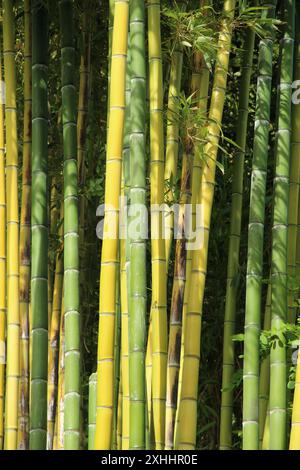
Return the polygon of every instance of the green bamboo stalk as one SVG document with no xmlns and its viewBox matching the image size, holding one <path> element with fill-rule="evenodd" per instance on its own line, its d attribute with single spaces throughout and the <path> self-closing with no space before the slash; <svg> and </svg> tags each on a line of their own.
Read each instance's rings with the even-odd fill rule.
<svg viewBox="0 0 300 470">
<path fill-rule="evenodd" d="M 278 88 L 278 126 L 276 144 L 276 165 L 274 181 L 274 208 L 272 234 L 271 294 L 271 332 L 278 337 L 271 349 L 270 358 L 270 450 L 283 450 L 286 446 L 287 389 L 286 380 L 286 342 L 283 330 L 287 319 L 287 250 L 288 214 L 289 180 L 291 137 L 291 114 L 293 67 L 295 19 L 295 0 L 285 0 L 284 4 L 286 28 L 281 47 L 281 58 L 280 81 Z"/>
<path fill-rule="evenodd" d="M 48 45 L 48 13 L 47 6 L 35 0 L 32 4 L 32 213 L 31 217 L 32 235 L 31 307 L 32 323 L 31 333 L 32 349 L 31 376 L 30 417 L 30 449 L 46 449 L 47 422 L 47 372 L 48 344 L 48 204 L 47 183 L 48 139 L 47 141 L 48 127 L 47 77 Z"/>
<path fill-rule="evenodd" d="M 91 373 L 89 380 L 89 390 L 88 413 L 88 450 L 94 450 L 95 431 L 96 425 L 96 399 L 97 377 L 97 373 Z"/>
<path fill-rule="evenodd" d="M 257 87 L 253 157 L 251 182 L 248 245 L 246 292 L 245 330 L 244 344 L 243 399 L 243 449 L 258 449 L 259 444 L 258 419 L 259 387 L 259 344 L 261 309 L 262 262 L 265 207 L 266 178 L 269 132 L 272 71 L 273 37 L 271 31 L 267 31 L 266 37 L 260 40 L 259 49 L 259 57 Z M 267 9 L 261 14 L 270 18 L 274 17 L 277 0 L 273 0 L 262 3 Z"/>
<path fill-rule="evenodd" d="M 222 392 L 221 403 L 220 432 L 220 450 L 230 449 L 232 445 L 232 426 L 233 392 L 231 386 L 234 370 L 234 345 L 232 338 L 235 328 L 236 306 L 237 298 L 239 263 L 243 191 L 244 165 L 247 134 L 249 107 L 249 94 L 252 69 L 255 34 L 252 29 L 246 29 L 245 34 L 243 60 L 241 68 L 241 74 L 239 94 L 239 108 L 236 129 L 236 142 L 239 147 L 234 161 L 232 183 L 232 198 L 230 218 L 230 228 L 228 258 L 227 269 L 227 281 L 224 326 L 223 354 Z"/>
<path fill-rule="evenodd" d="M 60 0 L 59 4 L 61 36 L 62 80 L 62 110 L 63 132 L 64 162 L 64 306 L 65 328 L 65 377 L 64 446 L 66 450 L 78 450 L 80 445 L 80 328 L 79 295 L 78 210 L 77 165 L 77 157 L 76 92 L 74 84 L 75 56 L 73 29 L 73 0 Z"/>
<path fill-rule="evenodd" d="M 146 237 L 142 234 L 145 226 L 144 213 L 146 198 L 145 142 L 146 75 L 145 46 L 145 6 L 143 0 L 132 0 L 130 8 L 130 37 L 131 59 L 131 102 L 130 107 L 131 121 L 130 144 L 130 196 L 129 219 L 130 258 L 129 309 L 129 381 L 130 403 L 130 434 L 129 447 L 134 450 L 145 449 L 145 425 L 146 409 L 145 372 L 146 294 Z M 135 234 L 131 232 L 131 220 L 136 227 L 137 219 L 140 224 Z"/>
</svg>

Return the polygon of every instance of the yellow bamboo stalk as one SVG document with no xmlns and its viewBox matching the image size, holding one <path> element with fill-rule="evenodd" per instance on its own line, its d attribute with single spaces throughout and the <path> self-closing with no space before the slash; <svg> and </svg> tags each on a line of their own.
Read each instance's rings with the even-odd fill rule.
<svg viewBox="0 0 300 470">
<path fill-rule="evenodd" d="M 295 386 L 294 391 L 294 396 L 292 412 L 292 420 L 290 437 L 289 448 L 291 450 L 300 450 L 300 405 L 299 407 L 300 399 L 300 354 L 298 351 L 296 370 Z"/>
<path fill-rule="evenodd" d="M 109 449 L 111 445 L 113 421 L 114 383 L 114 350 L 116 303 L 116 280 L 118 273 L 118 239 L 119 201 L 121 181 L 123 136 L 125 105 L 125 88 L 129 6 L 128 0 L 116 0 L 113 32 L 111 66 L 110 101 L 109 126 L 108 135 L 106 170 L 104 236 L 102 247 L 100 283 L 100 300 L 99 311 L 100 315 L 98 342 L 97 379 L 97 405 L 96 420 L 95 449 Z M 106 229 L 113 226 L 115 233 L 113 237 L 105 236 Z"/>
<path fill-rule="evenodd" d="M 6 305 L 6 229 L 5 225 L 6 219 L 6 205 L 5 182 L 5 159 L 4 136 L 4 87 L 2 67 L 2 55 L 0 55 L 0 451 L 3 447 L 4 433 L 4 400 L 5 356 L 5 350 L 6 346 L 5 341 Z"/>
<path fill-rule="evenodd" d="M 19 259 L 16 255 L 19 250 L 19 225 L 18 202 L 18 159 L 17 136 L 16 89 L 15 45 L 14 40 L 14 23 L 13 2 L 9 0 L 4 0 L 3 27 L 4 51 L 4 59 L 6 90 L 5 116 L 6 120 L 6 191 L 7 213 L 7 352 L 5 406 L 5 438 L 4 447 L 8 450 L 13 450 L 17 448 L 18 412 L 18 389 L 20 370 L 20 327 L 19 304 Z"/>
<path fill-rule="evenodd" d="M 179 143 L 179 130 L 178 109 L 177 100 L 181 84 L 182 66 L 183 58 L 182 47 L 176 46 L 177 48 L 172 52 L 171 59 L 170 81 L 169 85 L 168 100 L 167 125 L 166 148 L 166 157 L 164 175 L 164 179 L 167 185 L 165 189 L 165 198 L 167 204 L 164 223 L 166 236 L 165 241 L 166 264 L 167 268 L 172 244 L 174 229 L 174 213 L 170 210 L 171 206 L 174 201 L 174 187 L 176 183 Z"/>
<path fill-rule="evenodd" d="M 25 33 L 24 52 L 24 113 L 23 146 L 22 181 L 22 194 L 20 224 L 20 247 L 19 251 L 20 259 L 20 325 L 21 329 L 20 346 L 20 374 L 19 397 L 18 434 L 18 449 L 28 449 L 29 443 L 29 334 L 29 311 L 30 271 L 30 255 L 31 225 L 30 221 L 31 217 L 31 111 L 32 107 L 31 86 L 31 0 L 24 0 L 24 29 Z"/>
<path fill-rule="evenodd" d="M 176 411 L 178 387 L 182 326 L 182 314 L 186 280 L 186 259 L 187 255 L 186 248 L 187 238 L 184 224 L 187 219 L 187 204 L 190 204 L 191 196 L 192 169 L 193 159 L 193 146 L 189 137 L 186 137 L 184 143 L 185 148 L 182 160 L 182 169 L 180 191 L 180 204 L 178 216 L 178 227 L 182 234 L 182 238 L 176 240 L 175 258 L 174 265 L 174 274 L 170 318 L 169 342 L 168 351 L 167 378 L 166 409 L 166 424 L 165 449 L 173 449 L 174 441 L 174 434 Z"/>
<path fill-rule="evenodd" d="M 199 114 L 205 118 L 207 114 L 208 91 L 209 85 L 209 70 L 202 54 L 198 52 L 194 54 L 194 68 L 191 80 L 191 92 L 197 100 L 197 105 L 199 110 Z M 190 288 L 191 276 L 192 254 L 192 250 L 187 250 L 186 271 L 186 284 L 184 296 L 184 301 L 182 317 L 181 355 L 180 356 L 180 367 L 178 385 L 178 397 L 175 424 L 174 437 L 174 446 L 176 447 L 178 443 L 178 437 L 179 407 L 181 392 L 184 351 L 184 337 L 186 317 Z M 203 161 L 200 150 L 196 144 L 195 149 L 195 153 L 193 161 L 192 180 L 192 197 L 191 201 L 192 205 L 192 227 L 194 233 L 196 229 L 196 205 L 199 200 L 201 187 L 201 178 L 203 166 Z M 208 0 L 200 0 L 200 8 L 208 4 Z"/>
<path fill-rule="evenodd" d="M 269 449 L 270 435 L 270 419 L 269 402 L 267 405 L 267 409 L 265 422 L 263 436 L 262 446 L 262 450 L 271 450 Z"/>
<path fill-rule="evenodd" d="M 48 374 L 47 397 L 47 450 L 52 450 L 53 446 L 55 420 L 57 405 L 58 374 L 59 354 L 60 349 L 59 345 L 60 341 L 59 334 L 61 319 L 62 290 L 63 288 L 63 254 L 61 248 L 59 248 L 56 256 L 55 271 L 53 295 L 53 304 L 50 327 L 49 342 Z M 63 224 L 61 223 L 59 230 L 59 234 L 61 239 L 63 234 Z M 61 219 L 63 216 L 63 203 L 61 206 Z"/>
<path fill-rule="evenodd" d="M 162 215 L 161 208 L 164 202 L 164 168 L 163 87 L 160 21 L 160 1 L 154 0 L 148 0 L 148 36 L 149 58 L 149 82 L 150 104 L 150 144 L 151 166 L 150 176 L 151 192 L 150 200 L 151 204 L 151 233 L 152 281 L 151 319 L 152 325 L 152 397 L 154 436 L 156 449 L 163 449 L 165 438 L 165 419 L 166 385 L 167 349 L 167 323 L 166 300 L 166 268 L 165 243 L 162 232 Z"/>
<path fill-rule="evenodd" d="M 208 141 L 204 149 L 204 154 L 206 158 L 202 173 L 200 197 L 199 202 L 202 207 L 202 222 L 198 228 L 202 233 L 203 238 L 201 246 L 193 251 L 191 273 L 189 298 L 185 326 L 185 340 L 182 379 L 182 383 L 179 416 L 179 426 L 178 449 L 194 449 L 196 444 L 197 411 L 198 383 L 202 311 L 206 274 L 210 223 L 214 192 L 216 163 L 226 88 L 232 32 L 232 20 L 234 16 L 235 0 L 224 0 L 223 17 L 221 30 L 219 36 L 218 49 L 207 130 L 208 134 Z"/>
</svg>

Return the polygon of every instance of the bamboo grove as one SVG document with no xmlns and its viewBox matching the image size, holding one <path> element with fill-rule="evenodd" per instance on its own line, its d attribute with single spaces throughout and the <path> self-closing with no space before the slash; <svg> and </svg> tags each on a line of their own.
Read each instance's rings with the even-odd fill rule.
<svg viewBox="0 0 300 470">
<path fill-rule="evenodd" d="M 197 449 L 300 450 L 300 361 L 299 357 L 300 237 L 300 6 L 296 0 L 15 0 L 1 0 L 0 27 L 0 450 L 192 450 Z"/>
</svg>

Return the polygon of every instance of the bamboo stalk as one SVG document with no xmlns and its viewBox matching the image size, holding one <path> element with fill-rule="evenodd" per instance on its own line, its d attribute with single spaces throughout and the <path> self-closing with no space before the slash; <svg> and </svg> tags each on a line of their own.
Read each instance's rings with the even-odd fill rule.
<svg viewBox="0 0 300 470">
<path fill-rule="evenodd" d="M 78 167 L 79 187 L 83 188 L 85 180 L 85 175 L 86 173 L 85 168 L 86 160 L 85 156 L 86 152 L 86 131 L 88 116 L 88 98 L 90 86 L 91 50 L 91 27 L 89 15 L 87 10 L 84 10 L 82 17 L 82 50 L 80 58 L 80 70 L 79 93 L 78 107 L 77 126 L 77 151 Z M 80 210 L 80 219 L 84 218 L 82 213 Z"/>
<path fill-rule="evenodd" d="M 185 148 L 182 161 L 181 188 L 180 189 L 180 204 L 178 216 L 178 231 L 182 234 L 182 238 L 176 239 L 174 276 L 171 305 L 168 355 L 167 374 L 166 417 L 166 436 L 165 449 L 173 449 L 175 420 L 177 401 L 178 380 L 179 376 L 181 336 L 182 322 L 182 314 L 185 288 L 186 278 L 186 244 L 187 242 L 184 223 L 187 219 L 188 215 L 187 213 L 191 195 L 192 166 L 193 158 L 193 146 L 187 137 L 185 137 Z"/>
<path fill-rule="evenodd" d="M 15 44 L 13 1 L 9 0 L 4 0 L 3 25 L 4 63 L 6 91 L 5 112 L 6 134 L 6 213 L 7 235 L 7 344 L 6 367 L 5 412 L 5 434 L 4 449 L 9 450 L 15 450 L 17 446 L 18 412 L 18 389 L 20 369 L 20 327 L 19 304 L 19 260 L 17 255 L 19 248 L 19 226 L 18 203 L 18 159 L 17 136 L 16 89 Z"/>
<path fill-rule="evenodd" d="M 164 201 L 164 152 L 163 129 L 163 88 L 160 19 L 160 1 L 154 0 L 148 0 L 148 37 L 149 59 L 149 82 L 150 104 L 150 146 L 151 164 L 150 179 L 151 193 L 150 197 L 151 211 L 151 245 L 152 267 L 152 290 L 151 311 L 152 333 L 152 396 L 153 418 L 155 447 L 159 450 L 164 448 L 165 432 L 166 373 L 167 359 L 167 323 L 166 300 L 166 268 L 165 245 L 162 232 L 162 218 L 161 207 Z"/>
<path fill-rule="evenodd" d="M 288 323 L 295 323 L 296 318 L 297 304 L 296 300 L 298 292 L 297 291 L 296 264 L 297 242 L 297 229 L 299 202 L 300 168 L 300 161 L 298 157 L 300 128 L 299 127 L 300 112 L 298 104 L 292 104 L 292 128 L 290 166 L 289 189 L 288 229 L 288 283 L 289 287 L 288 308 Z M 293 79 L 295 84 L 300 78 L 300 29 L 298 25 L 299 13 L 297 9 L 295 18 L 296 24 L 296 39 L 294 65 L 294 75 Z"/>
<path fill-rule="evenodd" d="M 55 271 L 53 295 L 53 306 L 51 318 L 49 337 L 49 347 L 48 370 L 47 407 L 47 450 L 52 450 L 53 446 L 55 419 L 57 406 L 58 374 L 59 354 L 59 334 L 61 319 L 60 320 L 61 313 L 63 278 L 63 253 L 61 248 L 59 248 L 56 256 Z M 61 224 L 59 228 L 59 234 L 62 239 L 63 233 L 63 204 L 61 204 Z"/>
<path fill-rule="evenodd" d="M 255 125 L 250 201 L 250 210 L 248 236 L 248 247 L 246 295 L 245 330 L 244 348 L 243 391 L 243 449 L 258 449 L 259 443 L 258 409 L 259 401 L 259 343 L 261 308 L 262 259 L 263 251 L 263 241 L 265 206 L 266 171 L 267 167 L 271 93 L 272 71 L 272 58 L 273 40 L 272 35 L 269 31 L 266 37 L 260 40 L 259 49 L 259 55 Z M 264 6 L 269 7 L 261 14 L 273 18 L 275 13 L 276 0 L 264 2 Z"/>
<path fill-rule="evenodd" d="M 57 403 L 57 410 L 56 425 L 57 429 L 56 434 L 56 438 L 53 444 L 53 450 L 60 450 L 64 449 L 64 425 L 65 403 L 65 356 L 64 352 L 65 348 L 65 326 L 64 305 L 64 280 L 63 283 L 63 291 L 61 305 L 60 323 L 59 338 L 59 359 L 58 380 Z"/>
<path fill-rule="evenodd" d="M 47 417 L 47 367 L 48 345 L 48 205 L 47 182 L 48 143 L 47 139 L 48 129 L 47 76 L 48 26 L 48 12 L 46 7 L 33 1 L 32 6 L 32 135 L 32 212 L 31 217 L 32 249 L 31 295 L 32 323 L 31 329 L 32 347 L 31 377 L 30 416 L 30 449 L 46 449 Z"/>
<path fill-rule="evenodd" d="M 28 449 L 29 441 L 29 337 L 29 300 L 30 278 L 30 227 L 31 209 L 30 205 L 31 195 L 31 119 L 32 109 L 31 86 L 31 0 L 24 0 L 24 29 L 25 33 L 24 50 L 24 117 L 23 140 L 22 188 L 22 194 L 20 224 L 20 327 L 21 331 L 20 348 L 20 373 L 19 396 L 18 437 L 18 449 Z"/>
<path fill-rule="evenodd" d="M 130 65 L 131 79 L 131 92 L 130 115 L 131 124 L 130 141 L 130 199 L 129 216 L 130 266 L 129 299 L 130 308 L 129 323 L 129 382 L 130 404 L 130 432 L 129 447 L 134 450 L 145 449 L 145 426 L 146 410 L 145 403 L 146 399 L 145 374 L 146 294 L 146 236 L 144 232 L 145 220 L 144 213 L 146 198 L 145 131 L 146 118 L 145 114 L 146 100 L 146 72 L 145 49 L 145 9 L 143 0 L 132 0 L 130 7 L 130 35 L 131 61 Z M 131 221 L 136 230 L 132 230 Z M 135 226 L 138 220 L 139 227 Z"/>
<path fill-rule="evenodd" d="M 6 359 L 5 355 L 6 343 L 6 330 L 5 326 L 6 320 L 6 205 L 5 182 L 5 136 L 4 125 L 5 103 L 3 74 L 2 65 L 3 67 L 2 52 L 0 55 L 0 84 L 1 88 L 0 93 L 0 450 L 3 450 L 4 434 L 4 406 L 5 394 L 5 363 Z"/>
<path fill-rule="evenodd" d="M 263 444 L 265 428 L 269 403 L 270 374 L 270 355 L 268 354 L 263 360 L 260 367 L 259 386 L 259 448 L 261 449 Z M 271 285 L 269 282 L 267 292 L 267 296 L 265 310 L 264 323 L 263 327 L 265 331 L 269 331 L 271 327 Z"/>
<path fill-rule="evenodd" d="M 128 48 L 126 72 L 125 97 L 125 118 L 124 127 L 123 150 L 122 181 L 121 195 L 125 199 L 121 210 L 127 210 L 122 221 L 122 236 L 120 240 L 120 248 L 121 306 L 121 359 L 122 381 L 122 442 L 121 446 L 122 450 L 129 450 L 129 424 L 130 416 L 129 377 L 129 354 L 128 305 L 129 299 L 128 293 L 130 270 L 129 245 L 127 227 L 128 209 L 123 205 L 128 203 L 128 199 L 130 188 L 130 129 L 131 125 L 130 116 L 131 83 L 130 68 L 130 33 L 128 39 Z"/>
<path fill-rule="evenodd" d="M 80 411 L 81 407 L 80 372 L 80 323 L 79 300 L 79 256 L 78 223 L 77 151 L 76 94 L 74 82 L 75 52 L 73 30 L 73 0 L 60 0 L 59 6 L 60 16 L 61 40 L 62 75 L 62 110 L 63 132 L 64 162 L 64 305 L 65 327 L 65 362 L 64 427 L 64 449 L 69 450 L 78 450 L 80 446 Z"/>
<path fill-rule="evenodd" d="M 166 184 L 165 193 L 165 199 L 167 204 L 166 213 L 164 216 L 165 232 L 165 242 L 166 266 L 168 266 L 170 255 L 174 230 L 174 214 L 170 209 L 170 207 L 174 201 L 174 189 L 176 185 L 179 142 L 179 121 L 177 116 L 178 112 L 177 100 L 181 90 L 182 65 L 183 61 L 183 51 L 179 44 L 176 44 L 171 56 L 171 64 L 169 84 L 168 99 L 167 124 L 166 149 L 166 157 L 164 179 Z"/>
<path fill-rule="evenodd" d="M 120 369 L 120 380 L 118 394 L 118 402 L 117 419 L 117 423 L 116 428 L 117 426 L 116 435 L 116 449 L 121 451 L 122 447 L 122 405 L 123 407 L 122 398 L 123 394 L 122 389 L 122 369 Z"/>
<path fill-rule="evenodd" d="M 119 395 L 120 385 L 121 371 L 120 367 L 121 361 L 121 317 L 120 294 L 120 277 L 118 276 L 116 280 L 116 310 L 114 348 L 114 393 L 113 416 L 113 428 L 112 449 L 117 450 L 117 433 L 118 417 L 119 401 L 120 393 Z M 119 260 L 119 253 L 118 258 Z"/>
<path fill-rule="evenodd" d="M 97 379 L 97 375 L 98 374 L 94 373 L 90 375 L 89 382 L 89 390 L 88 425 L 88 449 L 93 451 L 94 447 L 95 436 L 96 420 L 96 399 Z"/>
<path fill-rule="evenodd" d="M 87 133 L 89 106 L 89 96 L 91 84 L 91 20 L 86 9 L 82 15 L 82 28 L 81 32 L 82 42 L 82 47 L 80 59 L 79 99 L 78 100 L 77 131 L 77 150 L 78 172 L 79 198 L 79 233 L 80 255 L 80 287 L 85 298 L 86 293 L 85 275 L 87 270 L 86 257 L 87 251 L 85 241 L 87 199 L 83 193 L 86 179 L 86 171 Z"/>
<path fill-rule="evenodd" d="M 297 267 L 296 262 L 299 258 L 300 248 L 300 236 L 299 223 L 300 219 L 299 215 L 300 211 L 300 207 L 298 199 L 299 195 L 299 190 L 300 174 L 298 153 L 300 148 L 300 109 L 298 104 L 292 104 L 292 131 L 291 154 L 290 179 L 290 188 L 289 199 L 290 203 L 289 212 L 289 222 L 288 247 L 292 246 L 296 243 L 295 264 L 295 268 L 293 267 L 294 261 L 292 251 L 294 247 L 290 249 L 289 266 L 294 269 L 295 284 L 299 286 L 299 262 Z M 300 375 L 299 352 L 296 367 L 296 376 L 293 403 L 290 438 L 289 446 L 290 450 L 295 450 L 300 449 L 300 425 L 300 389 L 299 385 L 300 381 Z M 299 16 L 299 12 L 296 10 L 296 38 L 295 51 L 294 76 L 294 81 L 300 80 L 300 39 Z M 288 313 L 290 322 L 295 316 L 294 307 L 295 302 L 293 294 L 288 307 L 293 310 Z M 296 227 L 294 229 L 294 219 L 293 215 L 298 200 L 298 210 Z M 295 236 L 296 240 L 290 240 Z"/>
<path fill-rule="evenodd" d="M 57 178 L 54 176 L 51 182 L 50 199 L 50 236 L 54 236 L 56 235 L 58 219 L 59 215 L 59 210 L 57 206 L 58 193 L 57 182 Z M 55 260 L 49 259 L 48 268 L 48 324 L 50 329 L 53 304 L 53 296 L 54 280 Z"/>
<path fill-rule="evenodd" d="M 111 76 L 111 62 L 112 52 L 113 32 L 114 18 L 115 4 L 115 0 L 109 0 L 108 7 L 109 7 L 108 24 L 108 70 L 107 85 L 108 89 L 107 96 L 107 138 L 108 140 L 109 124 L 110 102 L 110 96 L 111 90 L 110 92 Z"/>
<path fill-rule="evenodd" d="M 109 238 L 107 232 L 103 239 L 102 248 L 100 281 L 99 324 L 97 369 L 97 407 L 95 445 L 96 449 L 109 449 L 111 445 L 113 417 L 114 371 L 114 341 L 116 298 L 116 283 L 118 260 L 118 216 L 121 179 L 123 134 L 125 107 L 125 93 L 126 59 L 128 35 L 128 19 L 129 7 L 128 0 L 116 0 L 113 32 L 111 66 L 110 103 L 107 155 L 107 166 L 105 186 L 105 203 L 104 234 L 109 222 L 113 224 L 114 236 Z M 105 433 L 101 432 L 105 428 Z"/>
</svg>

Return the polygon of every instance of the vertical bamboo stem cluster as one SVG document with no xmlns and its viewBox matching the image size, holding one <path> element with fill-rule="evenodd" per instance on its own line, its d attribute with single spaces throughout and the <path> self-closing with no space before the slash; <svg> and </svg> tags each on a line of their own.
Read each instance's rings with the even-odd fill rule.
<svg viewBox="0 0 300 470">
<path fill-rule="evenodd" d="M 146 388 L 145 377 L 145 351 L 146 329 L 146 236 L 144 229 L 147 222 L 145 215 L 146 191 L 145 139 L 146 83 L 145 38 L 145 8 L 143 0 L 132 0 L 130 7 L 130 54 L 131 90 L 130 115 L 131 128 L 130 137 L 130 196 L 129 219 L 130 261 L 129 300 L 130 309 L 129 322 L 129 381 L 130 403 L 130 440 L 129 444 L 131 449 L 145 449 Z M 138 216 L 139 228 L 135 225 Z"/>
<path fill-rule="evenodd" d="M 4 60 L 6 94 L 5 107 L 6 142 L 6 215 L 7 237 L 7 344 L 6 367 L 5 412 L 5 435 L 4 448 L 8 450 L 15 450 L 17 446 L 18 412 L 18 389 L 20 369 L 20 328 L 19 305 L 19 260 L 17 254 L 19 250 L 19 224 L 18 201 L 18 163 L 17 130 L 16 87 L 15 44 L 13 3 L 11 0 L 4 0 L 3 25 Z"/>
<path fill-rule="evenodd" d="M 78 224 L 78 198 L 77 167 L 77 126 L 76 103 L 76 92 L 74 84 L 75 54 L 73 27 L 73 0 L 60 0 L 59 7 L 60 15 L 62 79 L 61 83 L 62 101 L 63 140 L 64 162 L 64 287 L 65 359 L 64 433 L 64 448 L 68 450 L 73 449 L 79 449 L 80 443 L 80 324 L 79 301 L 79 247 Z"/>
<path fill-rule="evenodd" d="M 114 382 L 114 339 L 116 304 L 116 284 L 118 261 L 118 241 L 119 199 L 121 183 L 123 134 L 125 107 L 125 88 L 129 6 L 128 0 L 116 0 L 115 4 L 111 64 L 110 103 L 105 190 L 105 202 L 104 237 L 102 245 L 100 284 L 100 290 L 98 352 L 97 381 L 97 406 L 95 444 L 95 449 L 109 449 L 111 445 L 113 418 Z M 113 226 L 113 237 L 109 236 L 108 226 Z"/>
<path fill-rule="evenodd" d="M 242 218 L 242 207 L 245 153 L 247 136 L 250 83 L 251 79 L 255 34 L 253 30 L 247 29 L 245 32 L 243 59 L 239 89 L 239 109 L 237 118 L 236 133 L 236 142 L 239 148 L 235 156 L 232 181 L 232 197 L 230 217 L 230 229 L 228 255 L 225 311 L 224 326 L 223 353 L 222 393 L 221 406 L 220 439 L 220 450 L 230 449 L 232 444 L 232 426 L 233 392 L 231 386 L 234 370 L 234 345 L 232 338 L 234 333 L 235 325 L 237 295 L 239 266 L 239 256 Z"/>
</svg>

